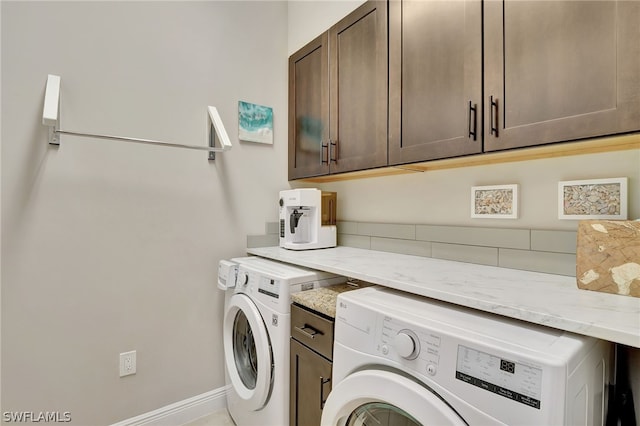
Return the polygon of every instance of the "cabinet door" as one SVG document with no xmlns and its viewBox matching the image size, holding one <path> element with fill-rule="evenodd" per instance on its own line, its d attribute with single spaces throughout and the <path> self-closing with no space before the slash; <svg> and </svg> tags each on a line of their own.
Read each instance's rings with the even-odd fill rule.
<svg viewBox="0 0 640 426">
<path fill-rule="evenodd" d="M 330 81 L 331 173 L 351 171 L 387 165 L 387 100 L 388 84 L 387 1 L 368 1 L 331 28 L 329 32 L 330 54 Z"/>
<path fill-rule="evenodd" d="M 481 2 L 477 0 L 458 1 L 442 0 L 404 0 L 389 2 L 389 164 L 397 164 L 477 153 L 482 151 L 482 27 Z"/>
<path fill-rule="evenodd" d="M 300 178 L 328 174 L 329 170 L 328 158 L 329 152 L 329 103 L 328 70 L 328 34 L 324 33 L 294 54 L 289 59 L 289 122 L 288 155 L 288 175 L 290 180 Z"/>
<path fill-rule="evenodd" d="M 502 1 L 490 0 L 485 2 L 485 150 L 489 151 L 640 130 L 640 1 Z"/>
<path fill-rule="evenodd" d="M 331 380 L 332 366 L 331 362 L 299 343 L 295 339 L 291 339 L 290 364 L 290 426 L 319 426 L 322 413 L 322 409 L 331 389 Z"/>
</svg>

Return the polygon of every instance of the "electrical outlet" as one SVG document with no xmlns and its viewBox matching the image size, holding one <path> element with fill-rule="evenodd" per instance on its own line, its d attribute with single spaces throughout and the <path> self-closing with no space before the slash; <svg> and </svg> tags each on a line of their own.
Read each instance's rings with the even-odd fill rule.
<svg viewBox="0 0 640 426">
<path fill-rule="evenodd" d="M 119 360 L 119 367 L 120 377 L 136 374 L 136 350 L 133 351 L 126 352 L 124 353 L 120 353 Z"/>
</svg>

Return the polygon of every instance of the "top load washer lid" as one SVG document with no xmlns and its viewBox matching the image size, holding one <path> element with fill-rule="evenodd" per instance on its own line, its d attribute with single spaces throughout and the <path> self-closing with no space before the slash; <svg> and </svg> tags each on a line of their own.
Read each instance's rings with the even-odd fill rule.
<svg viewBox="0 0 640 426">
<path fill-rule="evenodd" d="M 576 358 L 578 354 L 590 348 L 598 339 L 582 336 L 559 330 L 455 305 L 382 287 L 370 287 L 340 294 L 338 298 L 336 317 L 336 328 L 335 341 L 350 346 L 349 340 L 337 332 L 339 323 L 345 323 L 358 328 L 367 326 L 357 322 L 365 320 L 357 311 L 375 311 L 415 324 L 418 329 L 436 330 L 441 333 L 456 336 L 461 340 L 478 341 L 490 340 L 507 350 L 515 352 L 524 352 L 544 363 L 551 362 L 552 358 L 559 362 L 564 363 Z M 357 309 L 345 309 L 345 305 L 357 306 Z"/>
</svg>

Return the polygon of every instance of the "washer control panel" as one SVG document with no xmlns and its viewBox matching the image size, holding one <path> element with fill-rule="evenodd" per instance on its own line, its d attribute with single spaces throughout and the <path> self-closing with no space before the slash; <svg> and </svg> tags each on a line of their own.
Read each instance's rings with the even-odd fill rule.
<svg viewBox="0 0 640 426">
<path fill-rule="evenodd" d="M 413 367 L 432 376 L 437 373 L 440 360 L 441 337 L 438 334 L 425 329 L 415 329 L 404 322 L 389 316 L 382 316 L 378 318 L 376 330 L 377 352 L 389 359 L 394 359 L 405 363 L 411 361 L 414 365 Z"/>
<path fill-rule="evenodd" d="M 271 304 L 280 304 L 283 294 L 283 290 L 287 284 L 285 281 L 278 277 L 240 265 L 238 269 L 236 284 L 234 292 L 249 294 Z M 288 297 L 288 291 L 283 295 Z"/>
<path fill-rule="evenodd" d="M 271 277 L 264 276 L 260 276 L 259 280 L 258 289 L 259 292 L 273 298 L 280 298 L 280 290 L 281 282 L 279 279 L 275 279 Z"/>
<path fill-rule="evenodd" d="M 542 370 L 538 367 L 505 359 L 467 346 L 459 345 L 457 355 L 456 378 L 460 380 L 485 390 L 516 401 L 534 408 L 539 409 L 541 404 Z"/>
</svg>

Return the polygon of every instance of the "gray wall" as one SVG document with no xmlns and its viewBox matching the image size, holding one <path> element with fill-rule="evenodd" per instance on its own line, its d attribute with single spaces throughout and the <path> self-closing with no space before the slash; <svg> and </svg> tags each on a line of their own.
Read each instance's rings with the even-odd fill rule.
<svg viewBox="0 0 640 426">
<path fill-rule="evenodd" d="M 287 4 L 283 2 L 1 2 L 2 45 L 2 411 L 71 411 L 74 424 L 99 425 L 124 419 L 224 386 L 221 330 L 223 297 L 215 286 L 218 259 L 244 255 L 246 234 L 264 232 L 264 219 L 276 211 L 277 192 L 286 186 L 287 94 Z M 235 147 L 209 163 L 206 153 L 62 136 L 60 148 L 47 146 L 45 128 L 40 124 L 45 83 L 48 73 L 62 76 L 62 128 L 205 145 L 206 105 L 217 106 Z M 241 100 L 274 107 L 275 143 L 271 146 L 237 141 L 237 102 Z M 118 378 L 118 353 L 137 349 L 137 375 Z"/>
</svg>

